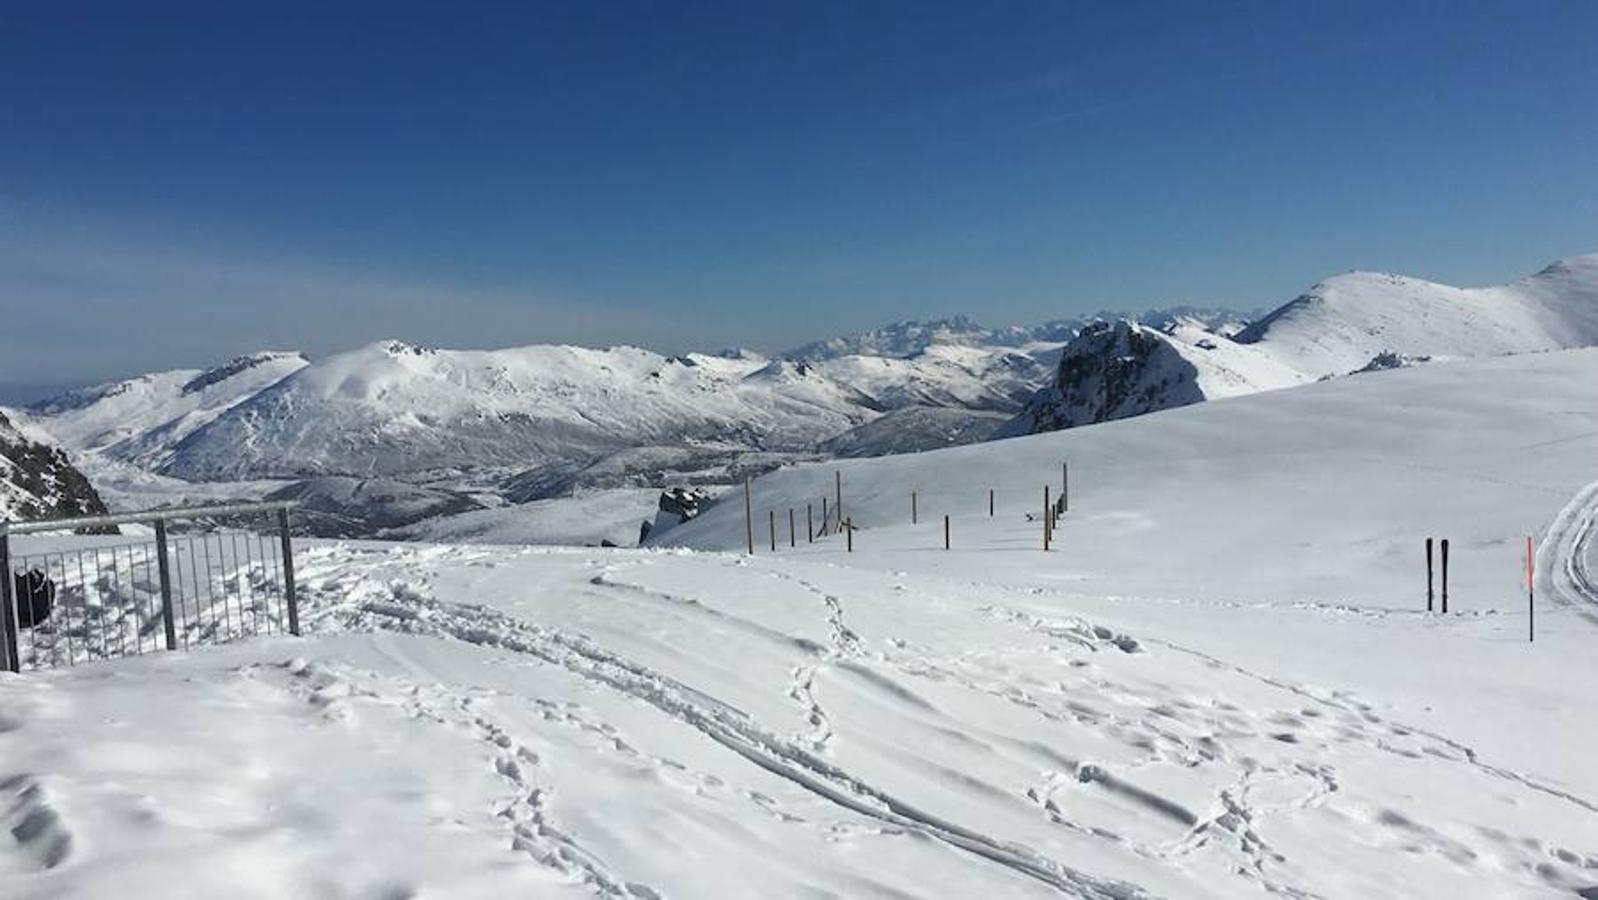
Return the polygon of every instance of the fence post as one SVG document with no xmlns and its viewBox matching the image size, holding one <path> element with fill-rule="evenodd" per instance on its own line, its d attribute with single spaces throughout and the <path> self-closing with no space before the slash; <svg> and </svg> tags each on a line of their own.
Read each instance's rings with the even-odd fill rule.
<svg viewBox="0 0 1598 900">
<path fill-rule="evenodd" d="M 1441 558 L 1441 612 L 1446 615 L 1448 611 L 1448 577 L 1449 555 L 1449 538 L 1440 540 Z"/>
<path fill-rule="evenodd" d="M 770 546 L 770 551 L 775 552 L 777 540 L 775 528 L 776 528 L 775 510 L 768 510 L 768 526 Z"/>
<path fill-rule="evenodd" d="M 300 635 L 297 601 L 293 564 L 293 556 L 287 508 L 280 508 L 277 514 L 281 545 L 281 555 L 283 567 L 284 593 L 287 603 L 289 632 L 296 637 Z"/>
<path fill-rule="evenodd" d="M 991 519 L 994 515 L 994 490 L 990 488 L 988 492 L 988 513 Z"/>
<path fill-rule="evenodd" d="M 16 614 L 13 573 L 11 567 L 8 533 L 0 533 L 0 668 L 13 672 L 21 672 L 18 641 L 18 627 L 19 619 Z"/>
<path fill-rule="evenodd" d="M 917 492 L 913 489 L 911 493 L 912 519 L 912 524 L 918 524 L 917 498 Z"/>
<path fill-rule="evenodd" d="M 944 548 L 946 551 L 950 549 L 950 518 L 946 513 L 943 518 L 944 534 Z"/>
<path fill-rule="evenodd" d="M 843 526 L 846 532 L 847 553 L 848 552 L 852 553 L 852 538 L 853 532 L 852 519 L 844 523 Z"/>
<path fill-rule="evenodd" d="M 753 544 L 752 507 L 750 478 L 746 476 L 744 483 L 744 490 L 747 551 L 749 555 L 754 555 Z"/>
<path fill-rule="evenodd" d="M 822 498 L 823 514 L 821 527 L 818 533 L 819 536 L 826 537 L 830 513 L 829 510 L 829 500 L 824 494 Z"/>
<path fill-rule="evenodd" d="M 843 515 L 843 508 L 841 489 L 841 470 L 835 470 L 836 515 L 840 523 L 844 522 Z"/>
<path fill-rule="evenodd" d="M 812 504 L 808 501 L 806 506 L 807 518 L 807 543 L 813 543 L 814 539 L 814 534 L 812 508 Z"/>
<path fill-rule="evenodd" d="M 1043 549 L 1047 552 L 1050 548 L 1050 543 L 1052 527 L 1052 509 L 1050 501 L 1050 489 L 1047 483 L 1044 487 L 1043 514 Z"/>
<path fill-rule="evenodd" d="M 158 562 L 158 574 L 162 605 L 162 613 L 167 651 L 177 650 L 177 641 L 169 565 L 168 545 L 165 519 L 157 518 L 154 523 Z"/>
<path fill-rule="evenodd" d="M 790 507 L 788 511 L 788 518 L 790 542 L 790 548 L 796 547 L 796 539 L 795 516 L 794 508 Z"/>
<path fill-rule="evenodd" d="M 1061 494 L 1062 512 L 1069 511 L 1069 481 L 1068 462 L 1062 462 L 1062 490 Z"/>
</svg>

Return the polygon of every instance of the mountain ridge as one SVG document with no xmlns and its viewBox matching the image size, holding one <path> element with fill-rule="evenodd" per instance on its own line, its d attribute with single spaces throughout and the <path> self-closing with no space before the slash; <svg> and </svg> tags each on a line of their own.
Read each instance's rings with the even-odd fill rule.
<svg viewBox="0 0 1598 900">
<path fill-rule="evenodd" d="M 1173 408 L 1210 399 L 1279 388 L 1441 358 L 1484 357 L 1598 345 L 1598 252 L 1559 260 L 1530 275 L 1498 286 L 1461 288 L 1390 273 L 1356 271 L 1327 278 L 1229 337 L 1223 334 L 1199 336 L 1181 323 L 1161 330 L 1126 322 L 1108 331 L 1087 328 L 1063 349 L 1054 382 L 1029 399 L 1025 411 L 999 431 L 1000 437 L 1055 430 Z"/>
</svg>

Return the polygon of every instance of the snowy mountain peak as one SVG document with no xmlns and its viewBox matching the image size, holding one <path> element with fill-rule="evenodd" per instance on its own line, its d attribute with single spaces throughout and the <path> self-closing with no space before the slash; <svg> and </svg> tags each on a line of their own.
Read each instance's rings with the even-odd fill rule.
<svg viewBox="0 0 1598 900">
<path fill-rule="evenodd" d="M 1350 373 L 1385 351 L 1412 356 L 1488 356 L 1598 344 L 1598 254 L 1562 260 L 1529 277 L 1498 287 L 1464 289 L 1392 273 L 1356 271 L 1326 279 L 1236 335 L 1239 343 L 1269 345 L 1281 361 L 1315 378 Z"/>
<path fill-rule="evenodd" d="M 125 380 L 79 389 L 27 407 L 24 413 L 30 423 L 48 432 L 53 438 L 73 450 L 103 453 L 114 459 L 144 465 L 158 465 L 171 445 L 241 402 L 309 365 L 304 356 L 293 351 L 264 351 L 238 356 L 224 364 L 206 369 L 182 369 L 153 373 Z"/>
</svg>

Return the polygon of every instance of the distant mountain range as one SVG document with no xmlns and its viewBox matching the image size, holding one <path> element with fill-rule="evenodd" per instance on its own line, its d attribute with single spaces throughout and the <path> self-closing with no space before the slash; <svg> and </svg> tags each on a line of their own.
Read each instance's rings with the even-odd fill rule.
<svg viewBox="0 0 1598 900">
<path fill-rule="evenodd" d="M 1197 402 L 1440 358 L 1492 355 L 1598 344 L 1598 254 L 1565 260 L 1502 288 L 1460 289 L 1395 275 L 1355 273 L 1327 279 L 1278 309 L 1255 317 L 1229 310 L 1172 307 L 1125 318 L 1104 314 L 1022 327 L 989 328 L 965 317 L 905 322 L 813 343 L 768 358 L 748 351 L 668 356 L 632 347 L 601 349 L 544 345 L 489 351 L 430 349 L 390 339 L 314 361 L 290 351 L 241 356 L 209 370 L 173 370 L 77 390 L 19 411 L 29 434 L 50 436 L 95 475 L 115 476 L 120 497 L 220 490 L 249 481 L 253 496 L 273 489 L 302 501 L 340 534 L 358 534 L 367 519 L 395 529 L 420 516 L 560 497 L 591 490 L 727 481 L 795 459 L 908 452 L 1106 421 Z"/>
<path fill-rule="evenodd" d="M 1190 321 L 1216 331 L 1237 330 L 1258 314 L 1223 308 L 1186 306 L 1154 308 L 1134 316 L 1123 312 L 1103 311 L 1090 315 L 1055 320 L 1032 326 L 986 327 L 963 315 L 943 319 L 902 321 L 868 331 L 810 343 L 779 354 L 780 358 L 820 360 L 852 355 L 910 358 L 934 346 L 949 345 L 1022 348 L 1039 345 L 1059 345 L 1070 341 L 1082 327 L 1093 322 L 1126 319 L 1161 328 L 1175 321 Z"/>
</svg>

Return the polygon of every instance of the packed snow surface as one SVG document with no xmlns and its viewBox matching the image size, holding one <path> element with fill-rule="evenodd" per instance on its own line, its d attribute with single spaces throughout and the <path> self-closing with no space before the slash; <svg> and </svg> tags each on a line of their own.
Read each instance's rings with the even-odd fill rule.
<svg viewBox="0 0 1598 900">
<path fill-rule="evenodd" d="M 1069 431 L 930 453 L 787 469 L 755 480 L 756 553 L 304 542 L 298 548 L 306 639 L 283 637 L 0 678 L 0 881 L 9 896 L 672 896 L 1573 897 L 1598 885 L 1598 784 L 1590 690 L 1598 680 L 1598 351 L 1574 351 L 1400 369 Z M 724 552 L 744 547 L 742 502 L 735 493 L 666 538 Z M 1453 539 L 1449 615 L 1425 613 L 1424 536 Z M 834 530 L 810 543 L 802 512 L 831 491 L 838 470 L 855 550 Z M 1050 553 L 1040 549 L 1042 486 L 1058 487 L 1061 461 L 1071 463 L 1071 498 Z M 1526 642 L 1524 537 L 1537 539 L 1538 640 Z M 771 536 L 766 513 L 796 507 L 792 549 L 785 514 Z M 951 515 L 952 550 L 942 550 L 942 515 Z M 920 523 L 909 523 L 910 489 L 918 490 Z"/>
</svg>

